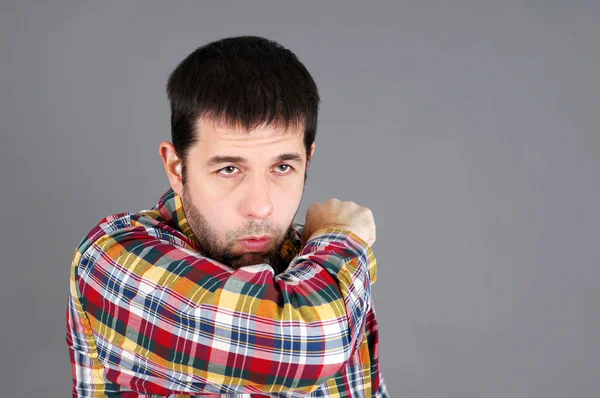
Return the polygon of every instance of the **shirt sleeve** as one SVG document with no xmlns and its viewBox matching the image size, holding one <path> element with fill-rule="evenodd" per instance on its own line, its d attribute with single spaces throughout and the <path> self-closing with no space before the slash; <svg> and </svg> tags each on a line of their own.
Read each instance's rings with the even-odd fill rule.
<svg viewBox="0 0 600 398">
<path fill-rule="evenodd" d="M 97 350 L 97 360 L 103 365 L 105 382 L 137 392 L 150 394 L 249 393 L 306 395 L 315 390 L 338 372 L 353 353 L 363 336 L 371 290 L 371 278 L 376 276 L 376 260 L 369 245 L 354 233 L 340 229 L 324 229 L 316 232 L 285 271 L 277 276 L 269 265 L 263 264 L 233 269 L 201 255 L 181 239 L 151 224 L 132 219 L 130 226 L 107 231 L 76 256 L 72 294 L 77 294 L 89 328 Z"/>
</svg>

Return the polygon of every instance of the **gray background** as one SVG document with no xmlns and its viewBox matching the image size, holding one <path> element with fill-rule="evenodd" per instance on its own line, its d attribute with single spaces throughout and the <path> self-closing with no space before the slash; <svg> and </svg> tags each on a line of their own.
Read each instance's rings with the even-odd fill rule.
<svg viewBox="0 0 600 398">
<path fill-rule="evenodd" d="M 316 150 L 298 220 L 302 223 L 309 204 L 336 196 L 372 208 L 379 232 L 374 248 L 379 264 L 379 280 L 373 287 L 379 324 L 383 373 L 392 397 L 598 397 L 600 390 L 600 215 L 600 100 L 600 3 L 596 1 L 505 1 L 295 2 L 89 1 L 3 1 L 0 7 L 0 162 L 2 223 L 0 241 L 2 256 L 1 293 L 2 396 L 69 397 L 71 385 L 64 316 L 67 300 L 70 261 L 76 244 L 97 221 L 112 213 L 150 208 L 169 186 L 157 151 L 160 141 L 169 139 L 169 109 L 164 89 L 168 73 L 191 51 L 208 41 L 240 34 L 262 35 L 278 41 L 296 53 L 314 75 L 323 98 Z"/>
</svg>

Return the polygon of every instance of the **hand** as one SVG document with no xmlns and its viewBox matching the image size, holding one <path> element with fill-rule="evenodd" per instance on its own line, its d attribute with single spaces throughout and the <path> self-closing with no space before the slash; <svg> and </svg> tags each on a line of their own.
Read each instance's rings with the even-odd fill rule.
<svg viewBox="0 0 600 398">
<path fill-rule="evenodd" d="M 335 198 L 331 198 L 325 202 L 317 202 L 312 204 L 308 209 L 302 236 L 302 246 L 308 241 L 314 232 L 324 228 L 335 228 L 342 229 L 353 232 L 365 241 L 370 247 L 376 241 L 376 228 L 372 211 L 366 207 L 362 207 L 351 201 L 341 201 Z"/>
</svg>

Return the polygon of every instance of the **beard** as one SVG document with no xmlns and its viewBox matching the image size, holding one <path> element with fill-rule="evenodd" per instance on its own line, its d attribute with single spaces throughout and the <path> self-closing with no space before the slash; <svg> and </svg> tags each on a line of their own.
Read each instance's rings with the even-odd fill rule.
<svg viewBox="0 0 600 398">
<path fill-rule="evenodd" d="M 275 268 L 279 252 L 290 232 L 291 222 L 284 231 L 277 228 L 268 222 L 260 223 L 255 220 L 250 220 L 246 226 L 238 230 L 227 232 L 224 240 L 220 240 L 217 230 L 212 226 L 193 202 L 184 183 L 182 195 L 184 212 L 189 224 L 203 251 L 205 256 L 230 267 L 236 269 L 246 266 L 258 264 L 268 264 Z M 234 252 L 234 247 L 239 239 L 249 235 L 256 236 L 264 235 L 273 236 L 274 242 L 270 248 L 264 252 Z M 294 218 L 298 210 L 297 208 Z"/>
</svg>

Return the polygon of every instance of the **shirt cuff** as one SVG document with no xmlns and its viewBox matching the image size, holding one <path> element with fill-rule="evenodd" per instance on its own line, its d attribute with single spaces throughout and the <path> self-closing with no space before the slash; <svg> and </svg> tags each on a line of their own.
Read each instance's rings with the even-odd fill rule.
<svg viewBox="0 0 600 398">
<path fill-rule="evenodd" d="M 352 240 L 354 244 L 359 246 L 366 250 L 366 255 L 368 263 L 367 265 L 369 272 L 370 283 L 373 284 L 377 279 L 377 261 L 370 245 L 362 238 L 350 230 L 339 228 L 322 228 L 313 232 L 309 240 L 321 239 L 325 235 L 335 233 L 343 236 L 344 235 Z"/>
</svg>

